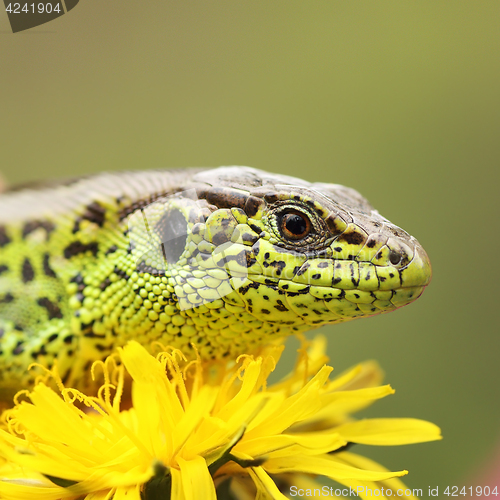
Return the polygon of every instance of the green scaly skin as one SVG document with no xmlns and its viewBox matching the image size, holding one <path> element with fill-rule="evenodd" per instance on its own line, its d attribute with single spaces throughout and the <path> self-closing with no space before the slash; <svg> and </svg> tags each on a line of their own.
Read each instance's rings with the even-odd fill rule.
<svg viewBox="0 0 500 500">
<path fill-rule="evenodd" d="M 250 351 L 274 340 L 321 326 L 390 311 L 416 300 L 430 280 L 431 270 L 427 255 L 415 239 L 379 215 L 357 191 L 337 185 L 314 183 L 244 167 L 224 167 L 212 170 L 156 171 L 108 174 L 74 180 L 64 184 L 7 192 L 0 196 L 0 387 L 4 394 L 31 385 L 36 371 L 26 371 L 32 362 L 51 367 L 57 357 L 58 370 L 66 383 L 82 385 L 81 376 L 94 360 L 103 358 L 132 338 L 149 347 L 155 341 L 180 348 L 189 357 L 194 355 L 193 343 L 202 359 L 217 359 Z M 294 241 L 284 233 L 283 219 L 294 213 L 310 221 L 310 231 L 305 237 Z"/>
</svg>

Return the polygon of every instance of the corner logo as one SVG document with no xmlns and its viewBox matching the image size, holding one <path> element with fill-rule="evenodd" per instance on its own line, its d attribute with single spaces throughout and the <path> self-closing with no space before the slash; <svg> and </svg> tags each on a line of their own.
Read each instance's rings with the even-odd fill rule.
<svg viewBox="0 0 500 500">
<path fill-rule="evenodd" d="M 41 2 L 12 2 L 8 0 L 4 0 L 5 7 L 13 33 L 30 29 L 53 20 L 65 14 L 72 9 L 78 4 L 79 0 L 45 0 Z"/>
</svg>

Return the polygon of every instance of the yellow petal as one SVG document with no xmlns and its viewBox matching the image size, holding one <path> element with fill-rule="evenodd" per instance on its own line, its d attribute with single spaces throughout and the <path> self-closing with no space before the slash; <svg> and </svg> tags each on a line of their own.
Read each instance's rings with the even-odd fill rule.
<svg viewBox="0 0 500 500">
<path fill-rule="evenodd" d="M 141 500 L 141 497 L 139 488 L 134 486 L 135 487 L 123 488 L 117 488 L 111 500 Z"/>
<path fill-rule="evenodd" d="M 209 386 L 203 386 L 199 391 L 196 397 L 190 403 L 185 413 L 179 422 L 175 430 L 174 453 L 178 453 L 182 448 L 190 436 L 192 436 L 202 420 L 209 414 L 217 396 L 217 388 Z"/>
<path fill-rule="evenodd" d="M 104 491 L 96 492 L 88 494 L 85 498 L 85 500 L 113 500 L 113 497 L 115 490 L 113 489 L 109 491 Z"/>
<path fill-rule="evenodd" d="M 383 398 L 396 392 L 389 385 L 353 390 L 340 391 L 321 394 L 321 403 L 326 411 L 332 411 L 337 414 L 343 414 L 352 413 L 371 405 L 375 400 Z"/>
<path fill-rule="evenodd" d="M 251 395 L 255 393 L 260 387 L 257 386 L 262 366 L 262 358 L 249 363 L 245 369 L 243 381 L 240 389 L 236 395 L 218 412 L 218 417 L 226 421 L 231 415 L 233 413 L 245 403 Z"/>
<path fill-rule="evenodd" d="M 395 477 L 390 479 L 380 480 L 375 482 L 369 481 L 336 480 L 340 483 L 348 487 L 352 487 L 356 491 L 358 487 L 359 495 L 362 499 L 373 500 L 375 494 L 370 492 L 376 491 L 381 492 L 383 487 L 384 491 L 391 490 L 391 495 L 385 496 L 379 496 L 376 498 L 391 500 L 394 498 L 405 500 L 417 500 L 419 499 L 410 492 L 406 486 L 399 478 Z M 334 455 L 335 460 L 341 463 L 357 467 L 380 471 L 388 471 L 383 466 L 372 460 L 362 456 L 348 452 L 341 452 Z M 420 495 L 422 498 L 424 491 Z"/>
<path fill-rule="evenodd" d="M 315 335 L 317 336 L 308 342 L 302 337 L 302 347 L 299 351 L 299 356 L 294 370 L 279 382 L 269 387 L 269 390 L 276 391 L 284 391 L 288 394 L 294 393 L 300 390 L 310 376 L 318 372 L 329 360 L 325 353 L 326 349 L 326 337 L 322 335 Z"/>
<path fill-rule="evenodd" d="M 158 449 L 159 445 L 157 437 L 160 431 L 160 421 L 167 416 L 162 414 L 156 389 L 152 384 L 136 383 L 132 387 L 132 398 L 134 406 L 134 411 L 140 424 L 136 429 L 137 438 L 148 451 L 151 457 L 158 456 Z"/>
<path fill-rule="evenodd" d="M 320 389 L 325 383 L 332 369 L 325 366 L 317 373 L 315 377 L 296 394 L 286 399 L 274 413 L 274 414 L 248 432 L 248 439 L 262 435 L 271 435 L 278 434 L 289 427 L 296 422 L 301 421 L 312 415 L 320 409 L 321 402 L 319 396 Z"/>
<path fill-rule="evenodd" d="M 186 498 L 182 481 L 182 475 L 180 470 L 171 467 L 170 472 L 172 477 L 171 492 L 171 500 L 185 500 Z"/>
<path fill-rule="evenodd" d="M 381 385 L 384 374 L 380 367 L 376 361 L 365 361 L 338 376 L 332 380 L 328 386 L 328 390 L 339 390 L 337 391 L 353 390 L 370 387 L 375 387 Z"/>
<path fill-rule="evenodd" d="M 285 500 L 288 498 L 281 493 L 276 485 L 269 475 L 266 473 L 262 467 L 256 467 L 248 469 L 251 476 L 255 484 L 257 489 L 257 493 L 256 500 Z"/>
<path fill-rule="evenodd" d="M 180 468 L 182 484 L 182 487 L 184 491 L 185 500 L 198 500 L 202 499 L 211 500 L 217 500 L 215 488 L 213 481 L 205 461 L 202 457 L 199 456 L 194 459 L 188 461 L 178 457 L 178 463 Z"/>
<path fill-rule="evenodd" d="M 441 435 L 439 427 L 429 422 L 423 420 L 407 418 L 382 418 L 378 419 L 366 419 L 341 425 L 335 429 L 346 441 L 362 444 L 391 446 L 432 441 L 441 439 Z"/>
<path fill-rule="evenodd" d="M 224 448 L 228 442 L 232 440 L 234 436 L 240 435 L 242 429 L 246 429 L 256 416 L 262 413 L 262 409 L 267 405 L 270 399 L 273 400 L 273 395 L 263 393 L 259 393 L 249 400 L 231 416 L 228 422 L 220 422 L 220 429 L 209 436 L 200 433 L 193 437 L 186 449 L 192 454 L 211 453 L 217 449 Z"/>
<path fill-rule="evenodd" d="M 283 480 L 289 484 L 289 488 L 292 493 L 298 492 L 298 490 L 310 490 L 312 495 L 313 493 L 315 498 L 344 499 L 347 497 L 335 495 L 335 486 L 332 486 L 333 492 L 327 485 L 321 483 L 321 478 L 313 479 L 308 476 L 296 474 L 286 476 L 278 476 L 278 479 Z M 293 489 L 290 487 L 296 487 Z"/>
<path fill-rule="evenodd" d="M 85 500 L 113 500 L 113 496 L 115 492 L 115 490 L 113 489 L 109 491 L 102 491 L 88 494 L 85 498 Z"/>
<path fill-rule="evenodd" d="M 183 415 L 183 409 L 175 390 L 165 374 L 165 371 L 159 362 L 144 349 L 141 345 L 134 341 L 130 341 L 124 348 L 120 350 L 120 356 L 127 370 L 136 383 L 148 384 L 157 387 L 158 393 L 168 400 L 168 410 L 177 420 Z"/>
<path fill-rule="evenodd" d="M 407 474 L 407 471 L 388 472 L 359 469 L 339 462 L 333 459 L 330 455 L 316 456 L 302 456 L 298 455 L 293 457 L 285 457 L 274 460 L 272 459 L 263 464 L 264 469 L 272 474 L 276 474 L 288 472 L 294 472 L 324 475 L 334 480 L 345 479 L 370 480 L 382 480 Z"/>
<path fill-rule="evenodd" d="M 293 453 L 286 450 L 293 446 L 295 451 L 299 449 L 304 453 L 320 454 L 327 453 L 347 444 L 336 432 L 330 433 L 313 432 L 302 434 L 283 434 L 275 436 L 265 436 L 249 440 L 244 439 L 234 447 L 235 451 L 241 450 L 255 458 L 262 456 L 269 456 L 269 458 L 277 458 L 277 456 L 282 456 Z M 283 453 L 275 453 L 283 449 Z"/>
</svg>

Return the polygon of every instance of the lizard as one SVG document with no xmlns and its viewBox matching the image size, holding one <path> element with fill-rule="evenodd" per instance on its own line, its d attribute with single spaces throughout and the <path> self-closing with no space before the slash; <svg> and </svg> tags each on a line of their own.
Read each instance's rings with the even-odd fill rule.
<svg viewBox="0 0 500 500">
<path fill-rule="evenodd" d="M 0 195 L 0 396 L 33 384 L 36 371 L 26 369 L 32 362 L 50 367 L 55 361 L 64 383 L 77 383 L 95 359 L 102 359 L 133 338 L 148 347 L 155 341 L 180 349 L 188 357 L 217 360 L 249 352 L 275 340 L 326 325 L 392 311 L 417 299 L 431 279 L 431 266 L 427 254 L 415 238 L 380 215 L 356 190 L 336 184 L 316 183 L 246 167 L 221 167 L 217 168 L 104 173 L 41 186 L 13 189 Z"/>
</svg>

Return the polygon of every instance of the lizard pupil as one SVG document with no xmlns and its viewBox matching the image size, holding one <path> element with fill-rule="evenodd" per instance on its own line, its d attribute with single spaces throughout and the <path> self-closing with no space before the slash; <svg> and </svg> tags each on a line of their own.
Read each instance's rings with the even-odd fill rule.
<svg viewBox="0 0 500 500">
<path fill-rule="evenodd" d="M 281 223 L 281 228 L 283 233 L 286 238 L 293 240 L 297 240 L 301 239 L 305 237 L 309 234 L 311 228 L 311 224 L 308 218 L 304 215 L 296 213 L 287 213 L 282 216 Z"/>
</svg>

